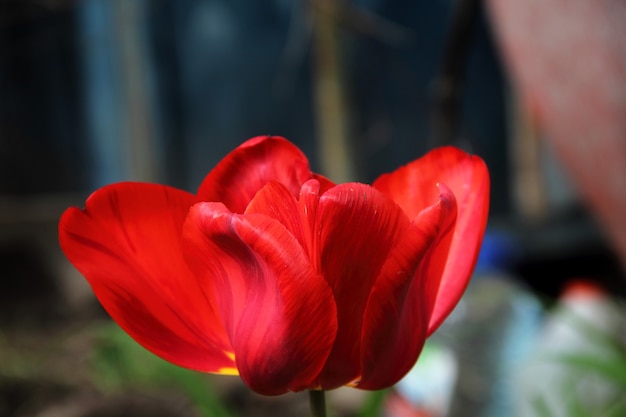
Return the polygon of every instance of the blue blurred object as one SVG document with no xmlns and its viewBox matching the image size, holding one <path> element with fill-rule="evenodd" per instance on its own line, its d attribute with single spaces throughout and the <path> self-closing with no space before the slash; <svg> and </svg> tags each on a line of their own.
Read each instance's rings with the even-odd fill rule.
<svg viewBox="0 0 626 417">
<path fill-rule="evenodd" d="M 503 270 L 510 270 L 512 266 L 519 258 L 521 254 L 521 249 L 519 240 L 511 233 L 490 228 L 485 233 L 483 241 L 476 266 L 474 275 L 479 278 L 484 274 L 494 271 Z"/>
<path fill-rule="evenodd" d="M 114 1 L 106 0 L 87 0 L 79 4 L 78 11 L 80 49 L 84 98 L 84 106 L 86 122 L 86 140 L 91 161 L 91 188 L 95 188 L 131 177 L 124 157 L 126 153 L 125 144 L 128 139 L 124 134 L 123 126 L 124 114 L 122 110 L 122 95 L 119 68 L 117 60 L 117 44 L 115 38 L 116 30 L 114 16 Z"/>
</svg>

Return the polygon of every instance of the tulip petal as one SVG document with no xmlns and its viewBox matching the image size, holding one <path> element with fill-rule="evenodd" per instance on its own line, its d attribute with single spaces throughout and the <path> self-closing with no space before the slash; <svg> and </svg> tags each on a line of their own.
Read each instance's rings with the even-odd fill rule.
<svg viewBox="0 0 626 417">
<path fill-rule="evenodd" d="M 197 195 L 199 200 L 211 202 L 222 202 L 232 213 L 243 213 L 249 203 L 260 189 L 267 183 L 271 181 L 276 181 L 287 187 L 293 195 L 297 196 L 301 185 L 313 175 L 310 171 L 308 159 L 297 147 L 282 137 L 274 136 L 258 136 L 245 142 L 230 153 L 206 176 L 199 188 Z"/>
<path fill-rule="evenodd" d="M 234 362 L 229 357 L 230 347 L 224 330 L 183 259 L 180 244 L 180 234 L 187 211 L 195 200 L 194 196 L 181 190 L 159 185 L 135 183 L 122 183 L 101 188 L 88 198 L 85 209 L 71 208 L 64 213 L 59 224 L 60 245 L 68 259 L 88 280 L 101 304 L 118 324 L 139 343 L 155 354 L 175 364 L 195 370 L 222 373 L 234 373 Z"/>
<path fill-rule="evenodd" d="M 424 301 L 433 306 L 427 334 L 432 334 L 455 307 L 467 286 L 477 260 L 478 254 L 487 222 L 490 184 L 488 170 L 483 160 L 452 147 L 442 147 L 432 151 L 423 157 L 389 174 L 385 174 L 375 181 L 373 186 L 387 195 L 399 204 L 411 218 L 437 198 L 435 184 L 440 183 L 447 185 L 452 191 L 456 199 L 458 212 L 455 229 L 449 231 L 449 235 L 440 239 L 450 241 L 449 249 L 445 243 L 436 244 L 427 257 L 440 260 L 428 262 L 428 271 L 421 271 L 422 276 L 440 276 L 439 280 L 433 284 L 439 289 L 428 294 L 429 299 Z"/>
<path fill-rule="evenodd" d="M 295 237 L 306 252 L 307 245 L 308 225 L 303 223 L 303 213 L 297 201 L 286 187 L 279 183 L 274 181 L 269 183 L 258 192 L 246 209 L 245 214 L 264 214 L 274 219 L 286 227 L 289 232 Z"/>
<path fill-rule="evenodd" d="M 239 215 L 232 213 L 221 203 L 201 203 L 192 207 L 183 231 L 185 252 L 190 266 L 203 281 L 208 298 L 214 300 L 220 312 L 235 352 L 235 359 L 242 379 L 257 393 L 271 395 L 311 388 L 329 353 L 337 332 L 336 309 L 331 290 L 323 278 L 313 267 L 298 240 L 278 221 L 266 215 L 258 214 Z M 288 199 L 295 200 L 290 193 Z"/>
<path fill-rule="evenodd" d="M 298 241 L 308 255 L 312 265 L 317 265 L 318 255 L 315 250 L 313 232 L 315 227 L 317 208 L 319 199 L 320 185 L 318 180 L 313 179 L 306 182 L 301 188 L 299 201 L 295 200 L 287 188 L 276 182 L 271 182 L 259 191 L 246 210 L 246 214 L 265 214 L 283 224 L 287 229 Z"/>
<path fill-rule="evenodd" d="M 360 350 L 362 323 L 367 301 L 375 281 L 391 250 L 411 223 L 398 205 L 373 188 L 363 184 L 349 183 L 339 185 L 329 190 L 320 197 L 317 212 L 317 225 L 315 231 L 319 255 L 318 266 L 333 290 L 338 309 L 338 336 L 320 381 L 324 389 L 331 389 L 349 383 L 359 377 L 361 372 Z"/>
<path fill-rule="evenodd" d="M 373 390 L 381 389 L 393 385 L 407 373 L 415 363 L 424 344 L 430 316 L 430 308 L 423 301 L 432 290 L 429 278 L 416 274 L 428 251 L 448 229 L 453 226 L 456 215 L 456 202 L 453 194 L 448 188 L 441 185 L 441 194 L 436 204 L 426 208 L 419 213 L 393 249 L 383 267 L 369 298 L 364 318 L 362 341 L 362 377 L 358 384 L 359 388 Z"/>
</svg>

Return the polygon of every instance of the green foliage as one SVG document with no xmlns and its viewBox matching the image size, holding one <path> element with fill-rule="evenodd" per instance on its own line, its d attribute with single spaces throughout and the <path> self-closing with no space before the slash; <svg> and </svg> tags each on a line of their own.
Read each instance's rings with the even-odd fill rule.
<svg viewBox="0 0 626 417">
<path fill-rule="evenodd" d="M 577 315 L 573 314 L 568 316 L 572 323 L 584 334 L 586 339 L 594 342 L 597 348 L 592 352 L 588 353 L 566 352 L 547 355 L 543 358 L 545 362 L 563 366 L 571 377 L 559 387 L 561 398 L 567 412 L 567 417 L 621 417 L 626 416 L 626 355 L 626 346 L 620 338 L 613 334 L 608 333 Z M 613 388 L 614 394 L 600 403 L 587 402 L 583 401 L 589 396 L 579 388 L 578 384 L 588 378 L 591 378 L 606 385 L 609 389 Z M 545 397 L 538 397 L 533 400 L 533 407 L 538 417 L 553 417 L 557 415 L 550 407 Z"/>
<path fill-rule="evenodd" d="M 583 354 L 563 354 L 561 355 L 555 355 L 554 360 L 559 362 L 567 366 L 573 370 L 577 370 L 583 373 L 593 374 L 601 377 L 626 390 L 626 357 L 615 356 L 611 357 L 599 357 L 595 355 Z"/>
<path fill-rule="evenodd" d="M 390 390 L 381 390 L 377 391 L 370 392 L 365 402 L 361 407 L 358 414 L 358 417 L 380 417 L 383 413 L 383 406 L 386 398 Z"/>
<path fill-rule="evenodd" d="M 167 388 L 177 389 L 188 397 L 193 403 L 201 415 L 208 417 L 228 417 L 232 415 L 220 402 L 205 375 L 178 367 L 158 358 L 145 350 L 134 341 L 116 325 L 112 323 L 108 323 L 98 330 L 95 344 L 92 351 L 91 360 L 94 381 L 101 390 L 108 392 L 121 391 L 128 387 Z"/>
</svg>

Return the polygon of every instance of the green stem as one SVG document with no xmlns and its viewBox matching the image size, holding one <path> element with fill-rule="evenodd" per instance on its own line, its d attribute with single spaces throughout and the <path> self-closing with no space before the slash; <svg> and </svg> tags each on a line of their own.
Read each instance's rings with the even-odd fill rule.
<svg viewBox="0 0 626 417">
<path fill-rule="evenodd" d="M 322 390 L 311 390 L 309 392 L 311 415 L 313 417 L 327 417 L 326 411 L 325 396 L 325 392 Z"/>
</svg>

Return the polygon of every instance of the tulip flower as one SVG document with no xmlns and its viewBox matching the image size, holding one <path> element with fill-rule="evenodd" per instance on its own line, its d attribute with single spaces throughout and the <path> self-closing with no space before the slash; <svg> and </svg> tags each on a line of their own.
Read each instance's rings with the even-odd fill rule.
<svg viewBox="0 0 626 417">
<path fill-rule="evenodd" d="M 105 186 L 88 197 L 85 209 L 69 208 L 60 219 L 59 240 L 66 257 L 85 276 L 106 312 L 135 340 L 152 353 L 179 366 L 210 373 L 239 375 L 251 389 L 267 396 L 303 390 L 326 390 L 348 385 L 368 390 L 387 388 L 404 376 L 415 363 L 427 337 L 432 334 L 460 300 L 472 273 L 488 217 L 489 177 L 483 160 L 452 147 L 439 148 L 368 185 L 359 183 L 336 184 L 310 170 L 308 160 L 296 146 L 283 138 L 266 136 L 250 139 L 230 153 L 207 175 L 196 194 L 163 185 L 127 182 Z"/>
</svg>

